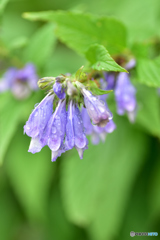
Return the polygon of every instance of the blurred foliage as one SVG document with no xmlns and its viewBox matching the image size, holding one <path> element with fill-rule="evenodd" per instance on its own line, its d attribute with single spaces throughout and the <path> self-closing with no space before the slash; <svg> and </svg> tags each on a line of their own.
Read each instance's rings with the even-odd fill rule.
<svg viewBox="0 0 160 240">
<path fill-rule="evenodd" d="M 26 100 L 19 102 L 8 92 L 0 94 L 0 163 L 5 160 L 0 169 L 0 239 L 5 240 L 68 240 L 112 240 L 129 239 L 130 231 L 160 232 L 160 149 L 160 98 L 157 92 L 157 87 L 160 87 L 160 33 L 159 29 L 160 19 L 160 0 L 107 0 L 94 0 L 70 1 L 62 0 L 56 1 L 44 0 L 0 0 L 0 74 L 2 75 L 8 67 L 13 66 L 20 68 L 27 62 L 32 62 L 36 65 L 39 76 L 56 76 L 62 73 L 74 73 L 78 68 L 86 63 L 85 55 L 88 48 L 91 44 L 102 44 L 113 57 L 119 54 L 136 58 L 137 64 L 136 70 L 132 72 L 133 82 L 137 89 L 137 99 L 138 103 L 136 124 L 130 124 L 126 117 L 118 117 L 115 112 L 115 102 L 111 93 L 108 104 L 113 112 L 117 128 L 115 132 L 108 135 L 105 143 L 97 146 L 89 145 L 89 149 L 85 151 L 83 160 L 79 160 L 77 154 L 74 150 L 65 154 L 55 163 L 50 163 L 50 151 L 46 146 L 41 152 L 34 155 L 27 152 L 30 138 L 23 134 L 23 126 L 35 104 L 41 101 L 44 95 L 41 91 L 35 92 Z M 34 17 L 52 21 L 48 23 L 36 21 L 29 21 L 23 18 L 22 14 L 26 17 Z M 95 52 L 95 58 L 99 53 Z"/>
</svg>

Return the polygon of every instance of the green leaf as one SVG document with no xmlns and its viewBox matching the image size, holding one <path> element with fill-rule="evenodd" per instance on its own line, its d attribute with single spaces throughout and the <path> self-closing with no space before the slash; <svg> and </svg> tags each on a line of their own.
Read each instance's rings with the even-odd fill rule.
<svg viewBox="0 0 160 240">
<path fill-rule="evenodd" d="M 113 91 L 114 90 L 103 90 L 99 88 L 98 88 L 97 84 L 93 81 L 90 81 L 89 84 L 89 89 L 93 94 L 98 95 L 102 95 L 107 94 Z"/>
<path fill-rule="evenodd" d="M 80 160 L 76 151 L 72 156 L 70 152 L 61 165 L 61 187 L 62 197 L 66 212 L 70 220 L 80 226 L 87 226 L 92 240 L 97 239 L 101 240 L 108 239 L 113 239 L 116 233 L 118 233 L 125 210 L 126 204 L 130 195 L 131 188 L 147 154 L 148 144 L 148 138 L 141 132 L 137 130 L 121 117 L 119 117 L 116 122 L 117 128 L 113 133 L 108 135 L 105 144 L 100 144 L 96 146 L 90 144 L 89 149 L 84 152 L 84 159 Z"/>
<path fill-rule="evenodd" d="M 42 222 L 47 220 L 47 214 L 48 200 L 50 185 L 51 180 L 54 175 L 56 165 L 51 162 L 51 151 L 46 146 L 40 153 L 34 154 L 29 153 L 28 150 L 30 142 L 30 137 L 23 135 L 23 125 L 19 125 L 19 126 L 7 152 L 5 164 L 6 171 L 9 178 L 14 191 L 26 215 L 30 221 L 40 221 Z"/>
<path fill-rule="evenodd" d="M 153 47 L 151 40 L 150 42 L 136 42 L 132 45 L 131 50 L 136 59 L 144 58 L 148 58 L 148 59 L 152 57 Z"/>
<path fill-rule="evenodd" d="M 159 15 L 159 0 L 143 0 L 139 1 L 139 0 L 130 1 L 130 2 L 129 6 L 127 0 L 119 1 L 116 0 L 116 3 L 112 4 L 113 10 L 113 15 L 117 14 L 116 15 L 121 21 L 125 23 L 128 31 L 128 36 L 130 41 L 134 42 L 137 41 L 141 41 L 152 38 L 153 37 L 159 35 L 159 23 L 158 19 Z M 117 7 L 114 8 L 115 4 Z M 136 10 L 141 10 L 142 11 L 138 11 Z"/>
<path fill-rule="evenodd" d="M 133 230 L 136 232 L 146 232 L 146 229 L 150 229 L 153 223 L 153 219 L 151 219 L 152 211 L 152 207 L 151 209 L 148 205 L 148 201 L 149 197 L 150 196 L 152 191 L 151 188 L 149 191 L 148 186 L 149 186 L 148 182 L 148 179 L 150 179 L 150 173 L 153 171 L 150 171 L 151 167 L 151 164 L 148 160 L 148 165 L 144 167 L 143 168 L 140 175 L 137 180 L 136 183 L 132 189 L 132 194 L 131 194 L 129 202 L 126 207 L 126 211 L 125 214 L 121 228 L 121 230 L 119 233 L 119 238 L 116 240 L 128 240 L 129 238 L 129 233 Z M 154 206 L 154 203 L 152 203 L 152 206 Z"/>
<path fill-rule="evenodd" d="M 19 36 L 21 37 L 18 37 L 14 39 L 10 42 L 9 43 L 8 45 L 7 45 L 10 50 L 13 50 L 22 48 L 26 46 L 28 42 L 28 38 L 24 36 Z"/>
<path fill-rule="evenodd" d="M 1 100 L 1 98 L 4 100 L 6 99 L 6 104 L 5 101 L 4 101 L 2 106 L 0 109 L 0 150 L 0 165 L 2 164 L 4 156 L 8 147 L 9 143 L 15 132 L 16 131 L 19 119 L 21 116 L 22 106 L 18 104 L 18 103 L 11 95 L 11 94 L 6 93 L 0 97 Z"/>
<path fill-rule="evenodd" d="M 46 11 L 37 13 L 36 12 L 30 13 L 26 13 L 23 15 L 26 19 L 33 20 L 37 20 L 52 21 L 57 23 L 56 33 L 60 40 L 62 41 L 71 48 L 80 53 L 85 53 L 91 44 L 98 43 L 103 45 L 109 50 L 110 54 L 117 54 L 122 52 L 126 46 L 126 30 L 123 24 L 119 21 L 115 19 L 106 17 L 98 17 L 94 15 L 65 11 Z"/>
<path fill-rule="evenodd" d="M 91 46 L 86 53 L 86 57 L 91 64 L 93 69 L 101 71 L 114 71 L 123 72 L 127 72 L 127 70 L 126 70 L 117 64 L 113 59 L 108 52 L 105 47 L 99 44 L 95 44 Z"/>
<path fill-rule="evenodd" d="M 48 221 L 49 229 L 51 232 L 52 239 L 65 240 L 86 240 L 88 239 L 85 235 L 84 231 L 69 221 L 68 220 L 65 214 L 62 201 L 61 196 L 59 189 L 59 185 L 55 185 L 53 189 L 52 187 L 51 197 L 49 203 L 49 217 Z M 61 231 L 58 230 L 61 229 Z"/>
<path fill-rule="evenodd" d="M 156 220 L 160 213 L 160 192 L 158 191 L 159 187 L 160 179 L 160 152 L 159 153 L 156 157 L 156 161 L 154 166 L 151 172 L 151 175 L 149 179 L 149 182 L 148 187 L 149 185 L 148 192 L 150 193 L 148 198 L 149 200 L 149 207 L 152 211 L 152 217 L 154 217 L 156 218 Z M 157 146 L 158 148 L 158 145 Z M 155 159 L 155 156 L 154 157 Z"/>
<path fill-rule="evenodd" d="M 0 3 L 0 16 L 2 14 L 9 0 L 1 0 Z"/>
<path fill-rule="evenodd" d="M 21 212 L 15 198 L 12 193 L 10 186 L 6 186 L 6 189 L 2 189 L 4 190 L 0 192 L 0 213 L 1 211 L 0 218 L 0 233 L 1 239 L 7 240 L 11 240 L 19 228 L 20 225 L 23 220 Z"/>
<path fill-rule="evenodd" d="M 157 89 L 148 87 L 140 84 L 138 85 L 137 83 L 136 87 L 137 91 L 136 97 L 138 102 L 138 106 L 136 119 L 136 123 L 138 123 L 141 127 L 152 135 L 160 137 L 160 113 L 159 109 L 160 103 L 160 98 L 159 98 Z"/>
<path fill-rule="evenodd" d="M 56 42 L 56 38 L 54 34 L 54 25 L 51 23 L 47 23 L 49 24 L 46 24 L 37 31 L 30 40 L 24 52 L 24 58 L 26 62 L 30 62 L 29 61 L 33 62 L 39 67 L 43 66 L 48 57 L 51 56 L 52 53 Z"/>
<path fill-rule="evenodd" d="M 157 57 L 157 58 L 153 60 L 145 59 L 139 59 L 137 63 L 137 72 L 138 76 L 137 81 L 151 87 L 160 87 L 160 57 Z"/>
</svg>

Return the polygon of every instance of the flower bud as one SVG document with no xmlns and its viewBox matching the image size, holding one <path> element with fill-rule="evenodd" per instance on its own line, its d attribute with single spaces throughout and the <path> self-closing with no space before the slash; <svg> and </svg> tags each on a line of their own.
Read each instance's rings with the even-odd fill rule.
<svg viewBox="0 0 160 240">
<path fill-rule="evenodd" d="M 46 89 L 47 89 L 52 85 L 54 84 L 55 80 L 55 78 L 53 77 L 46 77 L 39 79 L 38 83 L 38 87 L 43 90 Z"/>
</svg>

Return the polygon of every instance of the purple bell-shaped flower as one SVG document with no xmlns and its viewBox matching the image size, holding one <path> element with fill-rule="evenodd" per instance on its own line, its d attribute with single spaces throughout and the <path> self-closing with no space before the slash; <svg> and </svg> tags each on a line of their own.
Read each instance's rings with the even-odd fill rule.
<svg viewBox="0 0 160 240">
<path fill-rule="evenodd" d="M 68 109 L 67 120 L 66 131 L 66 135 L 65 144 L 67 149 L 71 149 L 74 147 L 76 148 L 78 152 L 81 159 L 83 158 L 83 154 L 84 150 L 88 148 L 88 141 L 84 132 L 84 128 L 80 111 L 77 105 L 71 100 L 69 103 Z"/>
</svg>

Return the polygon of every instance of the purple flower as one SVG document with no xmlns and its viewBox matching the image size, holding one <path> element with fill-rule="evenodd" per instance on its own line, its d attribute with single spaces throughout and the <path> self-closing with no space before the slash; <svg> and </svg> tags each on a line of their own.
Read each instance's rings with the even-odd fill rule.
<svg viewBox="0 0 160 240">
<path fill-rule="evenodd" d="M 106 85 L 105 89 L 103 85 L 102 88 L 105 90 L 113 90 L 115 86 L 115 75 L 112 73 L 107 73 L 105 72 L 104 74 Z"/>
<path fill-rule="evenodd" d="M 101 127 L 103 127 L 110 121 L 112 117 L 110 113 L 108 111 L 104 103 L 105 102 L 100 101 L 98 98 L 91 94 L 91 92 L 90 92 L 84 88 L 82 88 L 82 92 L 84 96 L 84 101 L 88 114 L 93 122 L 95 124 Z"/>
<path fill-rule="evenodd" d="M 69 103 L 67 117 L 66 133 L 66 137 L 65 141 L 66 149 L 71 149 L 74 147 L 76 148 L 81 159 L 83 158 L 83 154 L 84 150 L 88 148 L 88 141 L 86 137 L 84 132 L 84 128 L 82 120 L 81 114 L 77 105 L 71 100 Z"/>
<path fill-rule="evenodd" d="M 98 144 L 101 139 L 104 143 L 107 133 L 110 133 L 114 131 L 116 127 L 115 123 L 111 120 L 107 123 L 105 127 L 100 127 L 96 125 L 92 125 L 92 123 L 91 122 L 88 114 L 86 108 L 82 108 L 82 117 L 85 130 L 86 135 L 90 135 L 91 137 L 92 143 L 96 145 L 97 144 Z"/>
<path fill-rule="evenodd" d="M 119 115 L 123 115 L 125 112 L 126 110 L 128 113 L 132 113 L 135 112 L 136 106 L 137 105 L 135 96 L 136 92 L 136 90 L 133 85 L 132 85 L 130 81 L 129 76 L 127 73 L 123 72 L 122 73 L 118 73 L 120 74 L 118 75 L 115 89 L 115 94 L 117 105 L 117 112 Z"/>
<path fill-rule="evenodd" d="M 16 68 L 9 68 L 4 74 L 0 82 L 0 92 L 2 92 L 6 91 L 11 88 L 12 88 L 13 84 L 14 84 L 17 73 L 17 72 Z"/>
<path fill-rule="evenodd" d="M 66 100 L 60 100 L 57 107 L 55 111 L 50 118 L 50 119 L 47 125 L 45 136 L 45 141 L 46 143 L 52 151 L 52 161 L 55 161 L 57 158 L 59 156 L 65 151 L 63 141 L 64 143 L 64 138 L 66 131 Z"/>
<path fill-rule="evenodd" d="M 27 63 L 23 69 L 11 68 L 9 68 L 4 75 L 3 74 L 2 80 L 0 83 L 0 92 L 3 92 L 10 89 L 15 97 L 19 99 L 25 98 L 29 96 L 32 90 L 34 91 L 38 89 L 37 83 L 38 79 L 36 72 L 36 70 L 33 64 Z"/>
<path fill-rule="evenodd" d="M 52 114 L 53 110 L 53 103 L 54 95 L 50 95 L 48 94 L 36 107 L 32 112 L 30 115 L 30 116 L 24 127 L 24 134 L 25 132 L 28 136 L 32 137 L 29 149 L 29 152 L 35 153 L 40 151 L 45 144 L 46 144 L 44 140 L 44 135 L 45 129 L 50 118 Z"/>
<path fill-rule="evenodd" d="M 132 58 L 125 66 L 126 69 L 129 70 L 135 67 L 136 63 L 136 60 Z"/>
<path fill-rule="evenodd" d="M 54 93 L 58 96 L 59 99 L 64 99 L 65 97 L 65 91 L 63 87 L 62 89 L 62 84 L 59 82 L 57 80 L 53 86 Z"/>
</svg>

